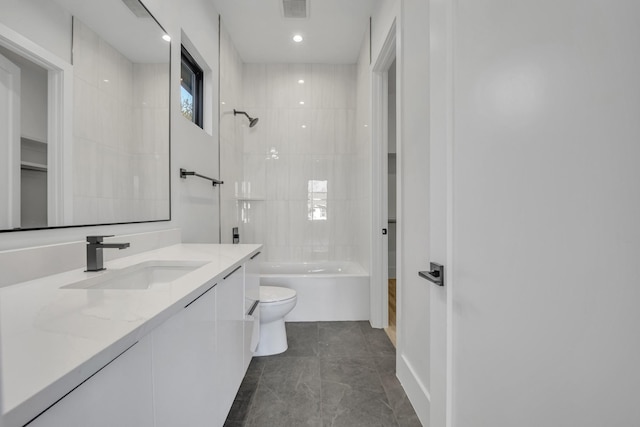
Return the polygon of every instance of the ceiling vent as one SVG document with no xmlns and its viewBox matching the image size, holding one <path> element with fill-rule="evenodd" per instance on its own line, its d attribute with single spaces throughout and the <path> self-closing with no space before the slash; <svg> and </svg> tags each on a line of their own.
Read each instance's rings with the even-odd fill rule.
<svg viewBox="0 0 640 427">
<path fill-rule="evenodd" d="M 284 18 L 294 18 L 303 19 L 308 18 L 308 0 L 282 0 L 283 12 Z"/>
<path fill-rule="evenodd" d="M 139 0 L 121 0 L 135 16 L 139 18 L 151 18 L 148 12 Z"/>
</svg>

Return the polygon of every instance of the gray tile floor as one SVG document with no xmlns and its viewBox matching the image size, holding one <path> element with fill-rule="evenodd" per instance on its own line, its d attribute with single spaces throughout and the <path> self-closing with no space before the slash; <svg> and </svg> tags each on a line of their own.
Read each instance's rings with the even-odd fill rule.
<svg viewBox="0 0 640 427">
<path fill-rule="evenodd" d="M 286 323 L 289 349 L 280 355 L 259 357 L 253 359 L 225 423 L 225 427 L 291 427 L 312 426 L 317 427 L 400 426 L 405 427 L 422 426 L 395 375 L 395 349 L 382 329 L 371 329 L 369 322 L 303 322 L 305 323 Z"/>
</svg>

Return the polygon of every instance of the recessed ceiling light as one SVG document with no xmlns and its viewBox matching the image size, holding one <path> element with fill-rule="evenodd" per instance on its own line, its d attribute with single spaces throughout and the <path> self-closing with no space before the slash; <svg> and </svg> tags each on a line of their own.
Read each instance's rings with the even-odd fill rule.
<svg viewBox="0 0 640 427">
<path fill-rule="evenodd" d="M 168 42 L 172 41 L 171 40 L 171 38 L 168 34 L 164 34 L 162 37 L 162 39 Z"/>
<path fill-rule="evenodd" d="M 299 43 L 303 41 L 303 37 L 299 34 L 297 34 L 293 36 L 293 41 Z"/>
<path fill-rule="evenodd" d="M 301 80 L 298 80 L 299 85 L 300 84 L 304 84 L 304 80 L 303 79 L 299 79 Z"/>
<path fill-rule="evenodd" d="M 301 126 L 303 129 L 307 127 L 306 125 L 303 125 Z"/>
<path fill-rule="evenodd" d="M 300 101 L 299 103 L 300 105 L 304 105 L 306 103 L 304 101 Z"/>
</svg>

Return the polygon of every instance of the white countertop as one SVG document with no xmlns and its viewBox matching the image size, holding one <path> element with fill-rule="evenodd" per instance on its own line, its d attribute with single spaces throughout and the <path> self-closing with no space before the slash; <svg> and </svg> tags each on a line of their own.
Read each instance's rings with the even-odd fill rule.
<svg viewBox="0 0 640 427">
<path fill-rule="evenodd" d="M 20 425 L 34 417 L 178 311 L 231 270 L 236 265 L 243 262 L 260 249 L 259 245 L 180 244 L 104 263 L 108 270 L 118 269 L 150 260 L 205 261 L 205 265 L 170 283 L 144 290 L 93 289 L 59 289 L 64 285 L 105 273 L 101 272 L 88 273 L 79 269 L 6 287 L 0 289 L 0 324 L 2 376 L 2 397 L 6 420 Z"/>
</svg>

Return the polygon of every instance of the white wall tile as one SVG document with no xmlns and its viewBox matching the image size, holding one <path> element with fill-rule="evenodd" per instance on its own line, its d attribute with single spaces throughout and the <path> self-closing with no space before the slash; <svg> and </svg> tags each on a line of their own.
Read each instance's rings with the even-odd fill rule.
<svg viewBox="0 0 640 427">
<path fill-rule="evenodd" d="M 339 108 L 343 109 L 356 107 L 356 69 L 354 65 L 335 65 L 334 70 L 332 90 L 334 90 L 333 103 L 333 108 Z"/>
<path fill-rule="evenodd" d="M 289 68 L 287 64 L 268 64 L 266 67 L 266 107 L 271 109 L 286 108 L 296 101 L 292 99 L 292 92 L 295 83 L 289 77 L 288 72 Z"/>
<path fill-rule="evenodd" d="M 279 154 L 277 159 L 267 157 L 266 164 L 266 196 L 268 200 L 289 200 L 289 182 L 290 156 Z"/>
<path fill-rule="evenodd" d="M 335 66 L 331 64 L 312 64 L 312 83 L 311 87 L 312 99 L 312 105 L 316 108 L 334 108 L 335 103 L 334 99 L 336 91 L 334 88 L 334 76 Z"/>
<path fill-rule="evenodd" d="M 288 143 L 288 151 L 293 154 L 308 154 L 312 153 L 311 136 L 313 131 L 312 122 L 312 112 L 308 109 L 290 109 L 289 114 Z"/>
<path fill-rule="evenodd" d="M 90 84 L 79 78 L 75 77 L 74 80 L 73 124 L 74 130 L 74 136 L 95 141 L 99 140 L 99 120 L 98 109 L 94 107 L 99 104 L 99 92 L 97 87 Z"/>
<path fill-rule="evenodd" d="M 271 246 L 286 246 L 290 244 L 289 227 L 289 202 L 283 201 L 266 201 L 266 224 L 268 224 L 265 242 Z"/>
<path fill-rule="evenodd" d="M 78 19 L 74 22 L 73 40 L 74 76 L 82 79 L 89 84 L 95 87 L 98 85 L 98 66 L 99 44 L 99 36 Z"/>
<path fill-rule="evenodd" d="M 88 224 L 92 224 L 96 222 L 96 218 L 98 218 L 98 199 L 92 196 L 90 197 L 74 197 L 74 223 L 79 225 Z"/>
<path fill-rule="evenodd" d="M 312 109 L 311 146 L 311 153 L 315 154 L 319 153 L 326 154 L 330 154 L 334 152 L 335 140 L 335 115 L 333 110 L 329 109 Z"/>
<path fill-rule="evenodd" d="M 259 123 L 254 127 L 256 132 L 264 135 L 264 147 L 268 150 L 274 148 L 281 154 L 289 154 L 289 141 L 288 137 L 289 121 L 289 110 L 284 108 L 277 109 L 271 109 L 261 112 L 262 116 Z"/>
<path fill-rule="evenodd" d="M 243 105 L 251 115 L 261 118 L 259 124 L 252 129 L 244 128 L 244 179 L 256 195 L 256 178 L 264 176 L 264 194 L 266 198 L 265 251 L 269 260 L 292 261 L 336 259 L 337 250 L 350 257 L 359 250 L 364 253 L 355 241 L 356 231 L 367 229 L 358 223 L 363 218 L 359 210 L 371 208 L 358 192 L 369 184 L 363 179 L 369 169 L 357 163 L 364 155 L 359 150 L 370 150 L 363 136 L 356 133 L 356 109 L 369 109 L 358 96 L 357 66 L 351 65 L 313 64 L 244 64 L 242 76 Z M 328 220 L 308 220 L 308 182 L 313 179 L 328 181 Z M 261 224 L 249 231 L 255 236 Z"/>
<path fill-rule="evenodd" d="M 97 180 L 98 144 L 97 142 L 77 137 L 75 137 L 73 147 L 74 157 L 73 168 L 74 196 L 84 198 L 96 197 L 97 192 Z M 80 214 L 76 206 L 75 213 Z"/>
<path fill-rule="evenodd" d="M 313 179 L 313 161 L 311 156 L 299 155 L 292 155 L 290 159 L 289 168 L 289 200 L 302 201 L 307 201 L 308 197 L 308 182 Z"/>
<path fill-rule="evenodd" d="M 267 105 L 267 88 L 266 83 L 267 79 L 266 64 L 244 64 L 243 71 L 243 102 L 244 108 L 250 109 L 259 108 L 265 108 Z"/>
<path fill-rule="evenodd" d="M 245 172 L 246 190 L 243 197 L 254 198 L 266 198 L 267 190 L 267 177 L 266 173 L 267 167 L 266 163 L 267 161 L 264 154 L 245 154 L 244 167 Z"/>
<path fill-rule="evenodd" d="M 312 68 L 311 64 L 289 64 L 288 78 L 289 78 L 288 84 L 292 85 L 291 96 L 291 108 L 299 108 L 301 100 L 305 101 L 305 105 L 313 105 L 312 87 L 313 83 Z M 298 83 L 299 80 L 303 80 L 303 83 Z"/>
<path fill-rule="evenodd" d="M 307 201 L 291 201 L 289 204 L 289 210 L 290 214 L 289 219 L 289 229 L 288 231 L 291 245 L 296 246 L 313 245 L 313 232 L 311 222 L 308 218 L 308 214 L 309 210 Z"/>
</svg>

